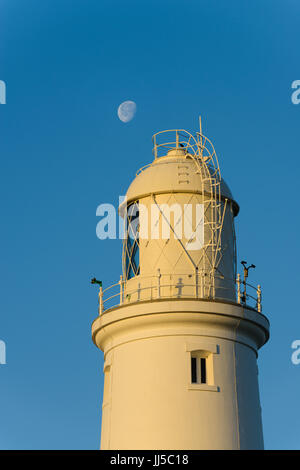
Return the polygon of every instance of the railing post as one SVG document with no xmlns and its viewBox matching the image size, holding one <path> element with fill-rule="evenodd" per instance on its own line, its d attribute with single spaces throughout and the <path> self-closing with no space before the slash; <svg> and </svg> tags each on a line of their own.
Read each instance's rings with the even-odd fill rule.
<svg viewBox="0 0 300 470">
<path fill-rule="evenodd" d="M 100 316 L 103 312 L 103 289 L 101 285 L 99 288 L 98 300 L 99 298 L 99 305 L 98 312 Z"/>
<path fill-rule="evenodd" d="M 241 279 L 240 274 L 237 274 L 237 281 L 236 279 L 237 287 L 237 301 L 240 305 L 241 301 Z"/>
<path fill-rule="evenodd" d="M 161 276 L 160 269 L 158 269 L 157 272 L 157 297 L 160 298 L 161 296 L 161 285 L 160 280 Z"/>
<path fill-rule="evenodd" d="M 196 293 L 195 291 L 196 297 L 197 299 L 198 297 L 198 267 L 196 267 L 195 274 L 195 287 Z"/>
<path fill-rule="evenodd" d="M 123 303 L 123 277 L 121 274 L 119 283 L 120 285 L 120 305 L 124 304 Z"/>
<path fill-rule="evenodd" d="M 262 295 L 261 294 L 261 287 L 262 286 L 258 285 L 257 290 L 257 310 L 260 314 L 262 309 L 261 299 Z"/>
<path fill-rule="evenodd" d="M 247 285 L 246 280 L 245 278 L 243 282 L 244 286 L 244 290 L 242 296 L 242 300 L 244 304 L 247 304 Z"/>
<path fill-rule="evenodd" d="M 138 283 L 138 292 L 137 290 L 138 294 L 137 300 L 140 301 L 141 286 L 141 283 Z"/>
<path fill-rule="evenodd" d="M 204 298 L 204 272 L 202 268 L 201 275 L 201 287 L 200 294 L 201 298 Z"/>
</svg>

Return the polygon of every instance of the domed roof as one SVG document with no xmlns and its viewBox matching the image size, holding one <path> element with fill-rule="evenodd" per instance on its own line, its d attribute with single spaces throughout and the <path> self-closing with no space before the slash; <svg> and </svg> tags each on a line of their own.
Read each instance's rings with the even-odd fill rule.
<svg viewBox="0 0 300 470">
<path fill-rule="evenodd" d="M 211 194 L 211 178 L 214 174 L 216 170 L 199 159 L 193 158 L 182 149 L 172 149 L 165 156 L 155 159 L 153 163 L 141 169 L 129 187 L 126 195 L 127 199 L 127 204 L 142 198 L 150 194 L 157 194 L 173 192 L 183 192 L 202 193 Z M 234 199 L 230 190 L 223 178 L 220 183 L 221 197 L 233 201 L 234 216 L 238 214 L 239 207 Z"/>
</svg>

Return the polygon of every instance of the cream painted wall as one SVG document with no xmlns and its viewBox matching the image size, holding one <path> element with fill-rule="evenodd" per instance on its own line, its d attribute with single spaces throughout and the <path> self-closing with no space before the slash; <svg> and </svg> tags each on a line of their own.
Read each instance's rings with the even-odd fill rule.
<svg viewBox="0 0 300 470">
<path fill-rule="evenodd" d="M 107 313 L 95 321 L 93 327 L 94 341 L 105 352 L 105 387 L 103 408 L 101 449 L 261 449 L 263 445 L 262 429 L 257 376 L 256 351 L 268 338 L 268 322 L 261 314 L 228 303 L 196 302 L 182 301 L 142 302 L 139 306 L 131 305 Z M 191 384 L 191 370 L 190 359 L 192 351 L 206 351 L 211 359 L 208 364 L 210 379 L 208 385 Z"/>
</svg>

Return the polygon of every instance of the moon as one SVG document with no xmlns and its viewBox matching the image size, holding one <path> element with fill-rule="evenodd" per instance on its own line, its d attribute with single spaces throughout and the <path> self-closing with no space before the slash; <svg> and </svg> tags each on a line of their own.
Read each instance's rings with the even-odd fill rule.
<svg viewBox="0 0 300 470">
<path fill-rule="evenodd" d="M 118 110 L 118 116 L 121 121 L 125 123 L 126 123 L 132 120 L 135 116 L 137 107 L 135 102 L 133 101 L 127 100 L 129 101 L 125 101 L 119 105 Z"/>
</svg>

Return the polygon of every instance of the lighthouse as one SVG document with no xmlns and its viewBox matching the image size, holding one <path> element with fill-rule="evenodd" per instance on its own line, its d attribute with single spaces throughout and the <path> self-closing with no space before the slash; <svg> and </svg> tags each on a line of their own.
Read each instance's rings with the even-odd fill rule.
<svg viewBox="0 0 300 470">
<path fill-rule="evenodd" d="M 92 337 L 95 344 L 104 354 L 104 383 L 102 415 L 101 449 L 263 449 L 263 437 L 257 363 L 258 351 L 269 339 L 269 321 L 262 311 L 261 287 L 248 284 L 248 269 L 244 261 L 244 278 L 237 273 L 234 220 L 239 211 L 239 206 L 221 175 L 218 159 L 212 143 L 203 133 L 201 128 L 195 134 L 179 129 L 159 132 L 153 136 L 153 161 L 137 172 L 119 209 L 124 221 L 122 268 L 113 286 L 99 285 L 99 314 L 92 324 Z"/>
</svg>

